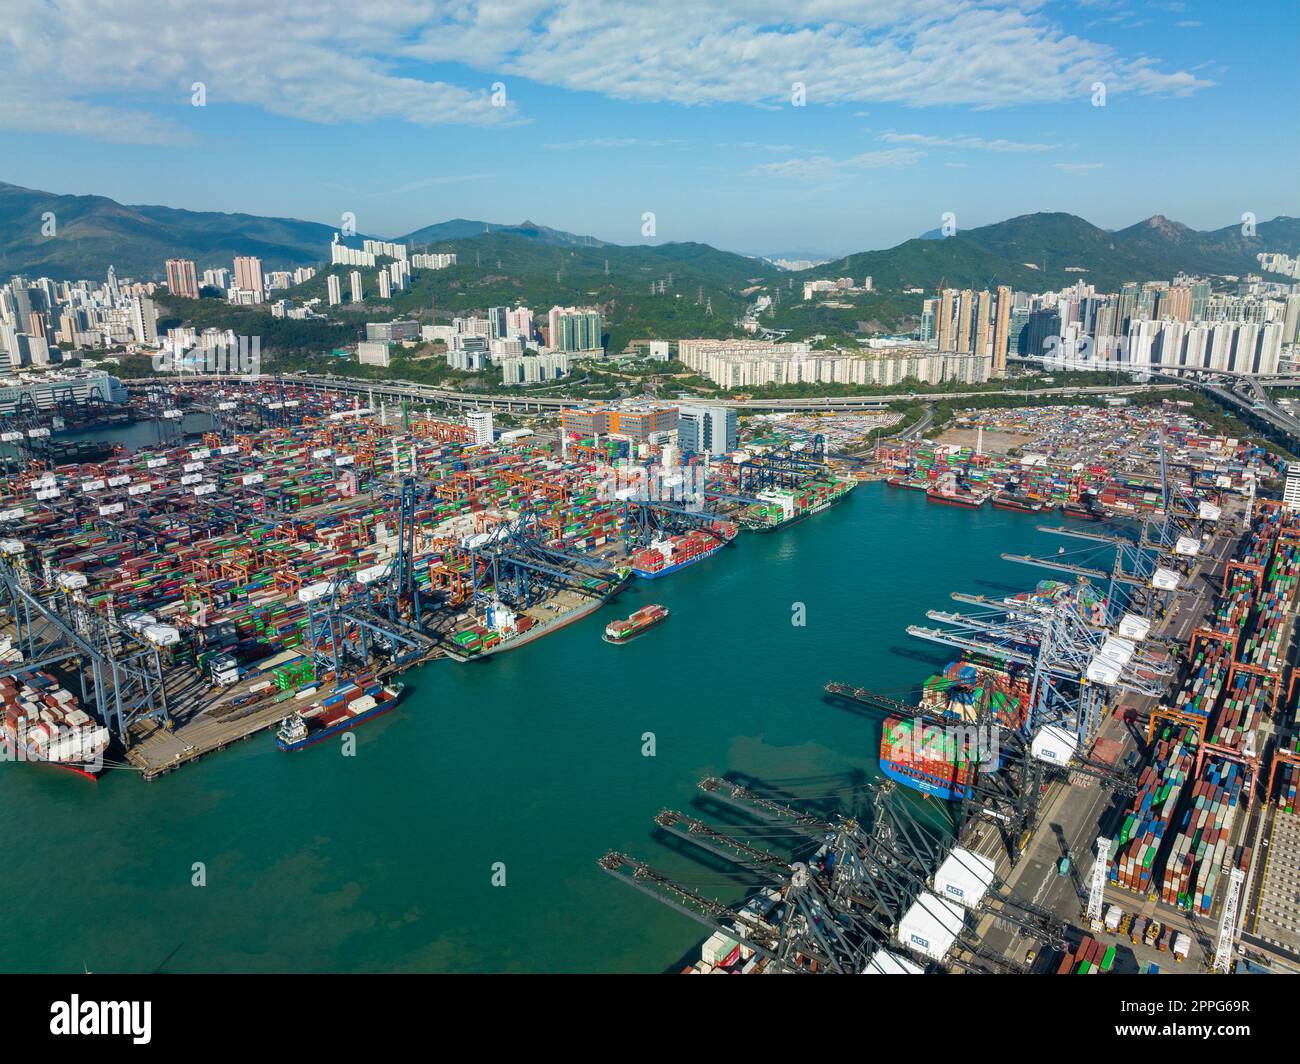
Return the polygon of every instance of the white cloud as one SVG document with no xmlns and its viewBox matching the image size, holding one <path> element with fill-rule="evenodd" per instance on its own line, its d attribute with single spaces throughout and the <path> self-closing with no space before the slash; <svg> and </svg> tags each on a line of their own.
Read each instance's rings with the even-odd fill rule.
<svg viewBox="0 0 1300 1064">
<path fill-rule="evenodd" d="M 1039 152 L 1053 150 L 1057 145 L 1039 143 L 1023 143 L 1001 139 L 989 140 L 975 136 L 956 136 L 944 137 L 912 133 L 908 134 L 889 132 L 881 135 L 880 139 L 888 143 L 913 144 L 929 147 L 975 150 L 1002 153 Z"/>
<path fill-rule="evenodd" d="M 549 143 L 544 146 L 551 150 L 608 149 L 628 147 L 659 148 L 681 146 L 687 142 L 680 139 L 644 139 L 632 137 L 600 137 L 561 143 Z"/>
<path fill-rule="evenodd" d="M 205 111 L 191 106 L 192 84 L 204 83 L 208 107 L 240 104 L 307 121 L 327 124 L 397 118 L 419 126 L 450 123 L 501 124 L 519 120 L 515 106 L 493 107 L 489 79 L 475 90 L 417 76 L 401 55 L 401 39 L 426 24 L 438 5 L 414 0 L 399 0 L 378 10 L 336 0 L 287 0 L 269 5 L 256 0 L 223 0 L 218 4 L 195 4 L 179 0 L 60 0 L 58 4 L 19 5 L 7 11 L 0 35 L 0 128 L 82 132 L 100 139 L 142 143 L 174 143 Z"/>
<path fill-rule="evenodd" d="M 985 108 L 1087 98 L 1093 81 L 1104 80 L 1110 93 L 1188 94 L 1212 81 L 1064 31 L 1035 0 L 813 0 L 794 8 L 774 0 L 440 0 L 392 0 L 383 4 L 359 4 L 352 0 L 227 0 L 211 5 L 178 0 L 60 0 L 56 3 L 11 5 L 0 31 L 0 127 L 75 132 L 77 116 L 105 139 L 166 142 L 196 119 L 187 109 L 192 82 L 205 82 L 210 106 L 241 104 L 310 122 L 333 123 L 395 119 L 421 126 L 455 123 L 488 126 L 518 122 L 513 85 L 526 81 L 620 99 L 689 105 L 735 103 L 770 109 L 789 109 L 792 83 L 804 82 L 809 106 L 876 102 Z M 453 84 L 440 78 L 439 62 L 453 62 L 477 72 L 482 84 Z M 491 84 L 505 82 L 508 106 L 492 107 Z"/>
<path fill-rule="evenodd" d="M 824 181 L 843 177 L 855 171 L 878 169 L 895 169 L 911 166 L 924 157 L 924 152 L 908 149 L 891 149 L 881 151 L 869 152 L 842 159 L 819 155 L 758 165 L 750 169 L 750 174 L 794 179 L 806 182 Z"/>
<path fill-rule="evenodd" d="M 1074 173 L 1083 173 L 1100 169 L 1104 167 L 1103 163 L 1096 162 L 1092 163 L 1057 163 L 1053 164 L 1054 168 L 1064 171 Z"/>
</svg>

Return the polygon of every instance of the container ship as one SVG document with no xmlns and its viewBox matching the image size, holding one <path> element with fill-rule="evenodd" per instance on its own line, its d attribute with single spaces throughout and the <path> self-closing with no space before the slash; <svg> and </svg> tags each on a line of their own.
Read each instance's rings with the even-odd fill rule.
<svg viewBox="0 0 1300 1064">
<path fill-rule="evenodd" d="M 1011 671 L 989 662 L 964 660 L 950 664 L 943 673 L 927 679 L 920 704 L 929 719 L 892 716 L 885 719 L 880 748 L 880 766 L 883 773 L 900 784 L 944 800 L 959 800 L 970 796 L 977 773 L 997 768 L 1001 761 L 980 760 L 981 750 L 968 750 L 965 736 L 938 723 L 934 718 L 949 720 L 955 725 L 975 722 L 983 714 L 989 723 L 1012 729 L 1023 726 L 1028 705 L 1028 679 L 1023 670 Z"/>
<path fill-rule="evenodd" d="M 499 602 L 491 604 L 472 625 L 452 635 L 448 655 L 458 661 L 482 658 L 520 647 L 590 615 L 615 597 L 631 579 L 632 569 L 627 566 L 620 566 L 611 573 L 612 579 L 592 577 L 585 580 L 576 604 L 549 617 L 538 618 L 528 613 L 518 612 Z"/>
<path fill-rule="evenodd" d="M 103 755 L 110 742 L 109 732 L 81 708 L 73 694 L 64 688 L 47 671 L 29 670 L 0 677 L 0 710 L 3 714 L 0 737 L 10 758 L 46 764 L 94 780 L 103 767 Z"/>
<path fill-rule="evenodd" d="M 613 621 L 606 626 L 602 638 L 607 642 L 613 644 L 621 644 L 629 641 L 636 636 L 666 620 L 670 611 L 662 605 L 652 604 L 640 609 L 624 620 Z"/>
<path fill-rule="evenodd" d="M 893 487 L 924 491 L 928 491 L 930 485 L 928 480 L 923 478 L 919 479 L 915 479 L 899 475 L 895 475 L 886 478 L 886 484 Z"/>
<path fill-rule="evenodd" d="M 987 495 L 975 493 L 966 488 L 958 487 L 947 488 L 941 487 L 933 487 L 926 490 L 927 499 L 935 502 L 971 508 L 981 508 L 987 499 Z"/>
<path fill-rule="evenodd" d="M 668 575 L 690 565 L 710 557 L 735 538 L 739 527 L 729 522 L 714 522 L 706 529 L 699 529 L 683 534 L 657 540 L 634 554 L 632 558 L 632 570 L 636 575 L 645 579 L 653 579 Z"/>
<path fill-rule="evenodd" d="M 1001 509 L 1035 513 L 1041 512 L 1044 507 L 1043 501 L 1032 496 L 1020 493 L 1012 489 L 1004 489 L 993 496 L 992 503 L 993 507 Z"/>
<path fill-rule="evenodd" d="M 299 750 L 377 717 L 394 708 L 404 687 L 399 683 L 388 685 L 372 680 L 359 680 L 348 683 L 323 700 L 284 718 L 277 730 L 277 746 L 284 751 Z"/>
<path fill-rule="evenodd" d="M 788 526 L 827 509 L 844 499 L 856 486 L 856 481 L 833 477 L 819 478 L 804 483 L 798 489 L 777 489 L 757 493 L 763 503 L 746 507 L 740 519 L 743 528 L 750 531 L 767 532 Z"/>
</svg>

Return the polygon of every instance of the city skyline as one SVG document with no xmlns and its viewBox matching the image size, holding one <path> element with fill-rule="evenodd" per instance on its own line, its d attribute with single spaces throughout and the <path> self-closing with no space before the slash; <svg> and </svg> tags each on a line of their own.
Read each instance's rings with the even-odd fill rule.
<svg viewBox="0 0 1300 1064">
<path fill-rule="evenodd" d="M 1206 4 L 982 5 L 955 0 L 918 14 L 896 4 L 822 3 L 801 21 L 774 23 L 773 13 L 751 4 L 721 19 L 691 21 L 689 6 L 482 5 L 454 17 L 435 4 L 367 21 L 366 14 L 232 5 L 192 14 L 184 39 L 170 29 L 149 61 L 131 62 L 130 41 L 115 41 L 111 63 L 103 57 L 103 21 L 89 18 L 93 5 L 65 5 L 36 21 L 17 14 L 1 50 L 5 94 L 17 102 L 0 119 L 0 143 L 10 161 L 2 179 L 57 193 L 105 195 L 122 202 L 300 218 L 335 225 L 350 211 L 360 232 L 391 237 L 455 216 L 507 224 L 527 220 L 621 244 L 697 241 L 748 254 L 822 257 L 891 246 L 940 226 L 946 213 L 967 229 L 1034 211 L 1063 210 L 1112 229 L 1161 213 L 1201 230 L 1293 213 L 1297 136 L 1286 102 L 1296 76 L 1271 25 L 1280 3 L 1225 14 Z M 1241 139 L 1242 152 L 1208 152 L 1205 137 Z M 1274 70 L 1276 92 L 1258 93 L 1259 70 Z M 1095 106 L 1097 81 L 1105 84 L 1105 107 Z"/>
</svg>

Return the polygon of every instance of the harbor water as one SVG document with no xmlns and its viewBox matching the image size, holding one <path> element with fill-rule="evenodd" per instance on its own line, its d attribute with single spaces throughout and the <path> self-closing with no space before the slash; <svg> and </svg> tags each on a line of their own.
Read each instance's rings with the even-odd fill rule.
<svg viewBox="0 0 1300 1064">
<path fill-rule="evenodd" d="M 904 697 L 953 656 L 904 632 L 931 608 L 947 608 L 951 591 L 998 595 L 1028 588 L 1048 572 L 998 560 L 1000 552 L 1053 554 L 1061 540 L 1035 530 L 1042 516 L 934 505 L 921 494 L 871 483 L 823 514 L 769 535 L 745 534 L 718 555 L 662 580 L 634 582 L 617 600 L 585 620 L 512 652 L 464 665 L 442 660 L 407 674 L 401 707 L 356 731 L 354 757 L 335 739 L 292 755 L 279 752 L 269 731 L 146 785 L 129 768 L 112 769 L 95 784 L 42 766 L 0 763 L 0 796 L 9 824 L 0 888 L 14 904 L 0 927 L 0 969 L 7 972 L 428 971 L 658 972 L 671 968 L 708 934 L 700 925 L 616 881 L 596 864 L 609 848 L 636 856 L 708 894 L 736 897 L 736 885 L 652 837 L 652 817 L 666 806 L 691 813 L 702 775 L 741 773 L 806 793 L 836 793 L 854 777 L 875 778 L 880 722 L 824 702 L 823 683 L 842 680 Z M 672 618 L 624 646 L 600 639 L 605 624 L 654 601 L 669 606 Z"/>
</svg>

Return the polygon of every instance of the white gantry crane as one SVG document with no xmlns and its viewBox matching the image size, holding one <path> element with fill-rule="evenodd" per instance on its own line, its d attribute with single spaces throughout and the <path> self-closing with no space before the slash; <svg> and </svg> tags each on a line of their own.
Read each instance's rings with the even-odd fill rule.
<svg viewBox="0 0 1300 1064">
<path fill-rule="evenodd" d="M 1101 922 L 1111 840 L 1104 836 L 1099 836 L 1096 841 L 1096 859 L 1093 866 L 1086 916 L 1090 922 Z"/>
<path fill-rule="evenodd" d="M 1232 956 L 1236 930 L 1236 922 L 1241 891 L 1245 876 L 1241 869 L 1233 869 L 1230 874 L 1229 890 L 1225 901 L 1221 919 L 1219 936 L 1212 964 L 1212 971 L 1227 974 L 1231 971 Z"/>
</svg>

